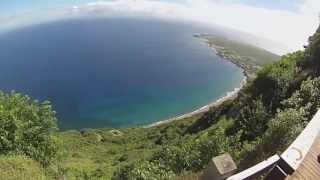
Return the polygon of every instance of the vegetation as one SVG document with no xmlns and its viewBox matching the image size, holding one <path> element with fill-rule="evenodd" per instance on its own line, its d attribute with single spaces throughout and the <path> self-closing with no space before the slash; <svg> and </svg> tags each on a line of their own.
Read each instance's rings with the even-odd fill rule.
<svg viewBox="0 0 320 180">
<path fill-rule="evenodd" d="M 53 111 L 49 102 L 40 103 L 36 101 L 32 101 L 28 96 L 23 96 L 14 92 L 7 94 L 0 92 L 0 142 L 0 154 L 23 154 L 31 158 L 40 162 L 42 166 L 48 166 L 50 163 L 57 155 L 57 141 L 53 134 L 53 133 L 57 128 L 56 123 L 55 112 Z"/>
<path fill-rule="evenodd" d="M 45 179 L 45 176 L 44 172 L 39 163 L 27 157 L 18 155 L 17 156 L 13 155 L 8 155 L 10 156 L 1 156 L 0 159 L 0 170 L 1 168 L 0 175 L 1 179 L 11 180 L 24 179 L 30 180 L 33 179 Z"/>
<path fill-rule="evenodd" d="M 283 56 L 280 61 L 265 66 L 257 73 L 257 77 L 246 85 L 235 100 L 225 102 L 217 107 L 213 107 L 210 111 L 199 117 L 194 117 L 151 128 L 111 129 L 91 129 L 56 132 L 56 119 L 49 103 L 39 103 L 17 93 L 6 94 L 0 93 L 0 156 L 0 175 L 5 177 L 14 172 L 13 179 L 19 179 L 18 176 L 27 177 L 51 179 L 150 179 L 182 179 L 189 176 L 194 177 L 207 165 L 211 158 L 226 152 L 230 153 L 240 168 L 245 168 L 275 153 L 283 151 L 302 130 L 318 109 L 320 105 L 320 68 L 320 31 L 310 38 L 310 44 L 305 50 Z M 274 139 L 280 140 L 274 144 Z"/>
<path fill-rule="evenodd" d="M 279 56 L 263 49 L 231 39 L 225 37 L 214 35 L 201 35 L 197 37 L 199 37 L 207 40 L 209 45 L 217 50 L 218 55 L 228 59 L 239 66 L 245 70 L 246 75 L 250 78 L 254 78 L 256 73 L 265 65 L 277 61 L 281 58 Z"/>
</svg>

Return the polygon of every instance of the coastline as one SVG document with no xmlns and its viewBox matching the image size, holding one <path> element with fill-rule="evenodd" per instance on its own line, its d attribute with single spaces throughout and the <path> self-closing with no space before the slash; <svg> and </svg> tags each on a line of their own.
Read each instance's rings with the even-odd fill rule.
<svg viewBox="0 0 320 180">
<path fill-rule="evenodd" d="M 224 101 L 235 99 L 238 95 L 239 91 L 246 85 L 247 81 L 247 76 L 245 76 L 245 78 L 241 81 L 240 86 L 241 87 L 235 88 L 234 89 L 234 90 L 227 92 L 226 95 L 225 95 L 210 103 L 194 111 L 178 116 L 164 120 L 161 120 L 157 122 L 144 126 L 142 127 L 145 128 L 151 128 L 160 126 L 166 124 L 176 121 L 182 120 L 183 119 L 193 117 L 207 112 L 211 109 L 209 108 L 215 107 L 221 105 Z"/>
<path fill-rule="evenodd" d="M 221 105 L 224 101 L 235 99 L 240 91 L 247 83 L 248 79 L 253 78 L 249 74 L 244 66 L 238 63 L 234 60 L 230 59 L 230 57 L 226 56 L 225 57 L 223 52 L 222 54 L 215 46 L 216 45 L 210 45 L 208 40 L 204 38 L 199 38 L 206 41 L 204 42 L 219 56 L 224 60 L 232 63 L 242 69 L 244 75 L 244 79 L 241 82 L 239 87 L 235 88 L 231 91 L 226 92 L 226 95 L 225 95 L 210 103 L 194 111 L 187 113 L 171 118 L 163 120 L 161 120 L 151 124 L 143 126 L 143 128 L 151 128 L 156 127 L 176 121 L 192 117 L 208 112 L 210 108 L 215 107 Z"/>
</svg>

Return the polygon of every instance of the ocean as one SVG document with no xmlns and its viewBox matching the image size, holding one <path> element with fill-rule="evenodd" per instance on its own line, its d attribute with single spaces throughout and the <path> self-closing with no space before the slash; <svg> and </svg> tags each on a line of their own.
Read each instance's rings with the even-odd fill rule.
<svg viewBox="0 0 320 180">
<path fill-rule="evenodd" d="M 56 112 L 60 129 L 105 128 L 135 127 L 149 124 L 193 111 L 223 96 L 228 92 L 239 86 L 244 77 L 241 69 L 235 65 L 217 56 L 211 48 L 203 41 L 192 35 L 196 33 L 214 33 L 214 29 L 187 23 L 168 21 L 152 18 L 124 17 L 94 17 L 52 21 L 34 25 L 25 26 L 0 34 L 0 90 L 7 92 L 14 90 L 30 96 L 41 101 L 46 100 L 51 101 Z"/>
</svg>

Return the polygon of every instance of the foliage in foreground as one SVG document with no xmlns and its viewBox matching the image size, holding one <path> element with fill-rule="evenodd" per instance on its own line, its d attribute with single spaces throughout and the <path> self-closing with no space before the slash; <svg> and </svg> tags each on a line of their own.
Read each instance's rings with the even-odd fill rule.
<svg viewBox="0 0 320 180">
<path fill-rule="evenodd" d="M 0 92 L 0 154 L 21 154 L 29 157 L 41 163 L 42 166 L 48 166 L 56 156 L 57 152 L 56 138 L 52 134 L 57 128 L 55 114 L 49 102 L 40 103 L 32 100 L 27 96 L 23 96 L 20 94 L 14 92 L 7 94 Z"/>
<path fill-rule="evenodd" d="M 319 108 L 320 92 L 320 80 L 317 76 L 319 70 L 313 67 L 318 67 L 320 55 L 320 47 L 319 34 L 315 34 L 311 39 L 310 45 L 305 52 L 301 51 L 284 56 L 280 61 L 266 66 L 259 72 L 257 77 L 254 81 L 249 83 L 241 92 L 238 98 L 233 103 L 217 113 L 217 109 L 214 109 L 206 115 L 199 119 L 193 124 L 204 124 L 208 126 L 201 127 L 201 131 L 190 131 L 183 133 L 184 137 L 180 138 L 180 142 L 167 144 L 151 156 L 148 161 L 160 167 L 165 167 L 174 172 L 178 176 L 187 172 L 198 172 L 205 167 L 211 158 L 225 152 L 230 152 L 241 168 L 245 168 L 275 153 L 283 151 L 301 131 Z M 130 175 L 130 172 L 139 169 L 139 164 L 130 169 L 124 169 L 122 173 Z M 146 179 L 138 174 L 135 176 L 128 176 L 127 179 Z M 158 172 L 151 169 L 143 169 L 149 174 L 157 174 Z M 225 126 L 221 124 L 223 122 L 230 122 L 230 124 Z M 274 144 L 274 139 L 280 140 Z"/>
<path fill-rule="evenodd" d="M 17 156 L 11 155 L 7 156 L 1 156 L 0 159 L 0 175 L 1 179 L 12 180 L 24 179 L 27 180 L 35 179 L 36 180 L 41 180 L 45 179 L 45 175 L 44 171 L 38 162 L 35 161 L 27 157 L 18 155 Z"/>
<path fill-rule="evenodd" d="M 265 67 L 259 72 L 256 79 L 249 83 L 240 93 L 236 100 L 227 102 L 220 106 L 211 109 L 211 111 L 200 117 L 195 117 L 152 128 L 139 128 L 115 130 L 111 129 L 89 129 L 77 131 L 60 132 L 56 136 L 52 135 L 56 128 L 54 113 L 48 103 L 39 103 L 17 93 L 5 94 L 0 92 L 0 151 L 1 155 L 0 160 L 0 173 L 15 173 L 22 176 L 27 172 L 26 176 L 41 176 L 45 173 L 46 179 L 57 179 L 61 178 L 74 179 L 172 179 L 199 173 L 208 163 L 212 157 L 229 152 L 236 161 L 240 168 L 245 168 L 275 153 L 283 151 L 301 131 L 319 108 L 320 104 L 320 80 L 319 76 L 320 68 L 320 35 L 318 31 L 310 40 L 310 45 L 305 51 L 301 51 L 282 57 L 281 61 Z M 58 151 L 62 158 L 58 161 L 52 161 L 57 157 Z M 60 149 L 57 143 L 59 138 L 62 142 Z M 280 140 L 274 144 L 274 139 Z"/>
</svg>

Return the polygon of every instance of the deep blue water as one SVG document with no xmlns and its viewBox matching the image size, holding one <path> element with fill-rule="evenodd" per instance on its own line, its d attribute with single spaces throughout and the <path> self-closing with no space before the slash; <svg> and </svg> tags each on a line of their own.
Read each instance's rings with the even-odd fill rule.
<svg viewBox="0 0 320 180">
<path fill-rule="evenodd" d="M 77 19 L 53 22 L 21 28 L 0 35 L 0 89 L 7 92 L 13 89 L 40 100 L 50 100 L 55 108 L 61 129 L 109 127 L 129 127 L 143 125 L 192 111 L 222 96 L 227 92 L 238 86 L 243 78 L 241 69 L 230 63 L 221 59 L 202 41 L 193 37 L 193 33 L 208 32 L 208 29 L 198 26 L 163 21 L 154 19 L 130 18 L 93 18 L 89 19 Z"/>
</svg>

